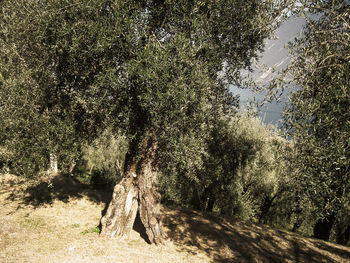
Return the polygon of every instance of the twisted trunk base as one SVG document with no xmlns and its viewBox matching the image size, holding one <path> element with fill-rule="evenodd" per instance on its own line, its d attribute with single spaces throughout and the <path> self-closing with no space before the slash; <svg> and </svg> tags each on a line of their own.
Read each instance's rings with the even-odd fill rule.
<svg viewBox="0 0 350 263">
<path fill-rule="evenodd" d="M 142 157 L 138 159 L 134 156 L 127 156 L 124 177 L 120 183 L 115 186 L 112 199 L 106 213 L 101 220 L 101 235 L 112 237 L 116 236 L 122 239 L 128 239 L 136 218 L 137 212 L 139 211 L 141 221 L 144 226 L 150 242 L 155 244 L 159 244 L 163 243 L 164 237 L 162 233 L 161 226 L 160 201 L 161 197 L 158 191 L 155 156 L 156 158 L 157 142 L 151 137 L 146 140 L 143 146 L 143 152 Z"/>
</svg>

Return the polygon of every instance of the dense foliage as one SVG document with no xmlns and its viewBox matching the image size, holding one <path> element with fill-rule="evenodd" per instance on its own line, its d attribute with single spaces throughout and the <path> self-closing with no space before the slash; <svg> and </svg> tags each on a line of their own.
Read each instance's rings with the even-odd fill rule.
<svg viewBox="0 0 350 263">
<path fill-rule="evenodd" d="M 262 124 L 260 119 L 242 111 L 232 116 L 224 118 L 211 127 L 210 136 L 204 141 L 188 137 L 182 138 L 188 147 L 172 148 L 172 156 L 176 156 L 171 162 L 161 165 L 159 169 L 159 181 L 164 204 L 181 206 L 204 211 L 210 211 L 246 220 L 257 221 L 289 228 L 294 221 L 292 214 L 294 210 L 294 201 L 291 197 L 294 187 L 287 164 L 289 160 L 285 158 L 293 147 L 291 142 L 285 140 L 277 134 L 274 127 Z M 127 142 L 125 136 L 115 135 L 109 128 L 90 144 L 83 147 L 83 156 L 76 170 L 80 179 L 97 187 L 108 189 L 118 181 L 121 177 L 123 161 L 127 150 Z M 196 146 L 201 144 L 201 148 Z"/>
<path fill-rule="evenodd" d="M 66 1 L 53 0 L 41 1 L 5 0 L 0 2 L 0 170 L 8 166 L 14 173 L 34 177 L 48 168 L 50 154 L 57 155 L 61 172 L 79 170 L 97 186 L 111 188 L 122 176 L 126 152 L 135 159 L 141 158 L 144 142 L 151 137 L 157 142 L 157 157 L 155 162 L 160 174 L 159 180 L 164 202 L 285 227 L 297 230 L 310 223 L 314 225 L 314 236 L 326 239 L 335 232 L 338 243 L 346 244 L 350 237 L 350 162 L 350 145 L 349 40 L 349 1 L 298 1 L 306 15 L 307 24 L 302 36 L 291 45 L 293 60 L 286 73 L 294 87 L 285 116 L 286 128 L 290 141 L 282 139 L 269 128 L 262 126 L 259 120 L 237 111 L 238 99 L 229 92 L 229 83 L 241 83 L 241 69 L 250 69 L 251 62 L 264 47 L 264 41 L 278 25 L 288 3 L 293 1 L 253 1 L 233 0 L 205 1 L 201 0 L 187 1 L 178 0 Z"/>
<path fill-rule="evenodd" d="M 285 115 L 286 127 L 295 144 L 295 152 L 292 159 L 293 163 L 295 183 L 299 188 L 300 200 L 307 200 L 308 206 L 301 205 L 302 209 L 317 215 L 317 219 L 314 229 L 314 236 L 324 239 L 329 239 L 333 225 L 338 224 L 337 236 L 338 242 L 345 244 L 349 241 L 350 234 L 349 223 L 350 179 L 350 117 L 349 113 L 350 103 L 350 26 L 349 5 L 348 1 L 306 1 L 305 5 L 309 7 L 306 14 L 307 24 L 303 35 L 291 45 L 293 60 L 288 71 L 296 88 L 292 91 L 289 104 Z"/>
<path fill-rule="evenodd" d="M 128 144 L 126 138 L 120 134 L 112 132 L 111 128 L 107 128 L 102 134 L 95 139 L 92 143 L 86 144 L 82 147 L 82 154 L 81 159 L 77 162 L 74 173 L 80 176 L 80 179 L 85 183 L 92 184 L 94 187 L 106 190 L 111 190 L 116 183 L 122 178 L 123 172 L 123 167 L 126 153 L 128 148 Z"/>
<path fill-rule="evenodd" d="M 201 158 L 189 159 L 186 155 L 187 148 L 179 151 L 181 161 L 175 168 L 173 162 L 161 169 L 160 183 L 165 203 L 181 205 L 205 211 L 214 211 L 225 215 L 234 216 L 241 219 L 273 223 L 278 223 L 280 217 L 284 215 L 285 211 L 281 212 L 276 211 L 275 205 L 280 199 L 289 186 L 289 179 L 287 178 L 286 163 L 284 156 L 287 149 L 291 147 L 289 142 L 284 140 L 269 127 L 264 126 L 258 118 L 243 112 L 232 116 L 217 120 L 216 125 L 211 128 L 210 135 L 204 143 L 205 147 L 201 149 Z M 193 176 L 184 180 L 182 173 Z M 185 172 L 180 168 L 182 164 L 188 168 Z M 191 185 L 187 182 L 192 179 Z"/>
<path fill-rule="evenodd" d="M 181 136 L 198 137 L 203 131 L 203 126 L 216 112 L 218 103 L 227 109 L 235 104 L 222 80 L 236 81 L 239 77 L 240 68 L 249 68 L 251 60 L 263 46 L 263 41 L 278 24 L 276 20 L 284 6 L 284 1 L 168 1 L 135 1 L 131 0 L 115 1 L 23 1 L 1 1 L 0 34 L 1 131 L 1 143 L 8 146 L 12 156 L 12 164 L 20 173 L 32 175 L 43 169 L 50 153 L 58 155 L 60 164 L 67 166 L 80 155 L 82 141 L 90 141 L 108 125 L 122 129 L 130 142 L 130 154 L 138 156 L 143 139 L 152 134 L 159 142 L 159 148 L 169 152 L 167 146 L 186 142 Z"/>
</svg>

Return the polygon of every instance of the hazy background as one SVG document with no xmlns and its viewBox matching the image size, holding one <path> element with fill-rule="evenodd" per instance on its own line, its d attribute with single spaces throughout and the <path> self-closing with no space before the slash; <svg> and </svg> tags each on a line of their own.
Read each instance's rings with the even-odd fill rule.
<svg viewBox="0 0 350 263">
<path fill-rule="evenodd" d="M 266 65 L 266 67 L 262 73 L 260 69 L 253 72 L 253 78 L 258 81 L 265 83 L 272 79 L 274 75 L 272 68 L 275 68 L 277 72 L 287 66 L 290 61 L 290 57 L 288 55 L 288 51 L 285 47 L 286 44 L 294 39 L 298 35 L 305 24 L 305 20 L 302 18 L 291 18 L 282 24 L 276 32 L 277 39 L 271 39 L 266 41 L 265 51 L 261 54 L 261 58 L 257 63 L 257 68 L 261 67 L 261 65 Z M 281 111 L 282 111 L 288 96 L 286 92 L 279 103 L 274 102 L 272 103 L 268 103 L 261 108 L 260 116 L 265 124 L 271 123 L 277 125 L 281 119 Z M 247 104 L 248 100 L 252 100 L 255 96 L 256 101 L 262 101 L 264 95 L 260 94 L 256 94 L 250 90 L 242 89 L 232 86 L 231 91 L 235 94 L 240 94 L 240 104 L 242 108 Z"/>
</svg>

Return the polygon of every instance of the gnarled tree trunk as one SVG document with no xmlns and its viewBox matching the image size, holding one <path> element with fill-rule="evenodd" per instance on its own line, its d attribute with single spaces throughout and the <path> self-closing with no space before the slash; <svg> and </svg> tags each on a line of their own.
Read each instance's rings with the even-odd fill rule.
<svg viewBox="0 0 350 263">
<path fill-rule="evenodd" d="M 314 228 L 314 237 L 325 241 L 328 241 L 330 236 L 331 230 L 334 224 L 335 220 L 335 214 L 331 214 L 324 218 L 318 220 L 315 225 Z"/>
<path fill-rule="evenodd" d="M 350 240 L 350 225 L 348 221 L 345 225 L 340 222 L 337 222 L 336 231 L 336 243 L 344 246 L 348 244 Z"/>
<path fill-rule="evenodd" d="M 110 237 L 117 236 L 123 239 L 128 239 L 129 235 L 131 231 L 138 211 L 139 211 L 141 220 L 144 226 L 150 242 L 152 243 L 159 244 L 163 242 L 163 236 L 161 228 L 160 203 L 160 195 L 158 191 L 156 168 L 156 160 L 157 142 L 153 137 L 149 137 L 143 144 L 142 154 L 138 159 L 134 150 L 130 150 L 126 157 L 125 164 L 124 175 L 122 181 L 115 186 L 112 199 L 106 213 L 101 220 L 101 235 Z"/>
</svg>

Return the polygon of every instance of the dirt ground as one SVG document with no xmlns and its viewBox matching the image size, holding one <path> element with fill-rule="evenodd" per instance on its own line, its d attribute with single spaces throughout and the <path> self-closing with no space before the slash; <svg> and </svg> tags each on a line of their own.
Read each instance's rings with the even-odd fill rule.
<svg viewBox="0 0 350 263">
<path fill-rule="evenodd" d="M 150 245 L 145 240 L 142 225 L 137 221 L 132 232 L 130 240 L 124 241 L 100 237 L 97 228 L 102 212 L 108 203 L 109 195 L 93 190 L 69 177 L 59 176 L 52 178 L 43 178 L 40 184 L 32 185 L 9 175 L 0 175 L 0 262 L 36 262 L 52 262 L 56 263 L 71 262 L 77 263 L 82 262 L 131 262 L 139 263 L 172 262 L 188 262 L 192 263 L 201 262 L 311 262 L 350 262 L 350 248 L 309 238 L 305 238 L 293 233 L 273 229 L 264 225 L 246 223 L 222 218 L 215 215 L 163 207 L 163 220 L 164 230 L 168 237 L 165 245 L 161 246 Z"/>
</svg>

